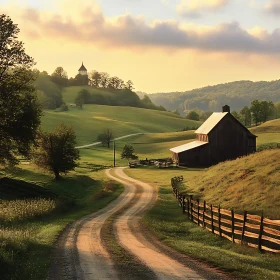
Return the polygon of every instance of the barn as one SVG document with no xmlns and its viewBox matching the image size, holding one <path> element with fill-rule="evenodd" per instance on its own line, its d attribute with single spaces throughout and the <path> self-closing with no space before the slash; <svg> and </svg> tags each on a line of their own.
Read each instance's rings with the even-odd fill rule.
<svg viewBox="0 0 280 280">
<path fill-rule="evenodd" d="M 222 112 L 213 113 L 195 132 L 196 136 L 196 140 L 192 142 L 170 149 L 173 154 L 173 159 L 177 164 L 179 166 L 195 167 L 202 166 L 209 166 L 224 161 L 234 159 L 241 156 L 248 155 L 256 151 L 256 138 L 258 137 L 253 134 L 230 113 L 230 106 L 225 105 Z"/>
</svg>

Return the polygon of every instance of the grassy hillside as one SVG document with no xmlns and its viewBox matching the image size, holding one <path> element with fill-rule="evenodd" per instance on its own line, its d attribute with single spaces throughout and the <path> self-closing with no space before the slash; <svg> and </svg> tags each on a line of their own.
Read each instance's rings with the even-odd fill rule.
<svg viewBox="0 0 280 280">
<path fill-rule="evenodd" d="M 45 111 L 42 120 L 42 124 L 43 128 L 49 130 L 54 128 L 58 124 L 63 122 L 68 125 L 72 125 L 77 135 L 78 144 L 88 144 L 96 141 L 97 135 L 107 128 L 109 128 L 113 130 L 115 137 L 123 136 L 128 134 L 139 133 L 151 133 L 170 132 L 181 131 L 186 127 L 198 127 L 201 122 L 187 120 L 175 114 L 169 112 L 146 109 L 129 107 L 103 106 L 104 105 L 85 105 L 83 111 L 76 108 L 70 108 L 70 110 L 66 112 Z"/>
<path fill-rule="evenodd" d="M 259 126 L 251 128 L 250 131 L 254 134 L 258 136 L 257 141 L 257 146 L 270 143 L 280 143 L 280 119 L 276 119 L 278 120 L 272 120 L 264 123 Z"/>
<path fill-rule="evenodd" d="M 232 110 L 239 110 L 245 106 L 250 104 L 254 99 L 265 100 L 276 102 L 280 100 L 280 80 L 275 80 L 277 81 L 267 82 L 263 81 L 259 82 L 243 81 L 239 81 L 201 88 L 183 92 L 159 93 L 148 95 L 156 105 L 161 105 L 170 110 L 178 110 L 182 113 L 186 110 L 198 108 L 202 110 L 220 111 L 223 105 L 228 104 L 231 106 Z"/>
<path fill-rule="evenodd" d="M 140 180 L 151 183 L 159 188 L 159 195 L 155 207 L 148 213 L 144 219 L 144 224 L 163 242 L 181 252 L 193 258 L 199 259 L 211 264 L 211 266 L 216 266 L 224 269 L 243 279 L 254 280 L 261 280 L 265 279 L 276 280 L 280 279 L 280 272 L 279 268 L 280 256 L 271 254 L 261 254 L 255 249 L 233 243 L 225 239 L 215 235 L 200 227 L 188 220 L 186 216 L 182 215 L 182 211 L 173 195 L 171 190 L 170 179 L 175 176 L 183 175 L 187 192 L 196 192 L 200 193 L 199 186 L 205 188 L 203 197 L 213 198 L 212 202 L 216 204 L 225 202 L 230 204 L 230 197 L 228 200 L 222 191 L 222 187 L 216 186 L 220 193 L 214 189 L 209 189 L 218 181 L 222 179 L 222 172 L 225 172 L 224 180 L 234 188 L 233 182 L 235 170 L 239 172 L 237 177 L 243 167 L 238 168 L 240 161 L 236 161 L 225 163 L 226 167 L 222 168 L 222 164 L 208 170 L 192 169 L 126 169 L 125 172 L 129 175 Z M 254 160 L 264 160 L 264 165 L 268 164 L 268 168 L 276 168 L 276 163 L 266 162 L 270 158 L 271 153 L 264 152 L 257 157 L 252 156 L 250 163 L 254 164 Z M 269 181 L 271 177 L 278 182 L 278 186 L 274 185 L 272 192 L 278 199 L 278 203 L 271 208 L 279 211 L 279 176 L 275 171 L 273 176 L 266 177 Z M 257 174 L 262 175 L 261 163 L 259 162 L 254 175 L 254 182 L 258 181 Z M 260 191 L 261 182 L 255 189 L 250 188 L 251 193 L 255 193 Z M 234 209 L 238 207 L 242 209 L 243 204 L 235 200 Z M 251 195 L 248 190 L 245 190 L 248 201 Z M 265 169 L 264 176 L 268 176 L 268 171 Z M 279 152 L 276 158 L 279 166 Z M 254 203 L 255 194 L 250 201 Z M 255 211 L 255 207 L 251 207 L 251 211 Z M 231 162 L 234 166 L 228 166 Z M 207 183 L 211 184 L 208 189 Z M 246 182 L 250 181 L 248 176 Z M 203 184 L 200 182 L 207 180 Z M 216 194 L 212 196 L 212 191 Z M 260 192 L 259 197 L 263 197 Z M 267 200 L 268 204 L 272 202 Z M 260 202 L 261 198 L 256 201 Z"/>
<path fill-rule="evenodd" d="M 53 176 L 44 173 L 35 166 L 31 164 L 20 164 L 17 168 L 11 169 L 5 169 L 0 167 L 0 218 L 1 222 L 0 227 L 0 271 L 1 279 L 30 279 L 28 280 L 46 279 L 49 266 L 51 260 L 50 255 L 53 249 L 54 243 L 62 230 L 70 223 L 85 215 L 98 210 L 103 207 L 117 197 L 124 188 L 114 183 L 108 182 L 103 182 L 97 178 L 93 177 L 91 168 L 77 168 L 76 172 L 72 172 L 63 180 L 58 182 L 53 180 Z"/>
</svg>

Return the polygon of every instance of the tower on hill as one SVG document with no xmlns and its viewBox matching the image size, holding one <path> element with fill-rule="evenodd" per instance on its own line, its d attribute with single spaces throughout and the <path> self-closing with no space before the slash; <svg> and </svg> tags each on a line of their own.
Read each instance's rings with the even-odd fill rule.
<svg viewBox="0 0 280 280">
<path fill-rule="evenodd" d="M 82 61 L 82 66 L 80 67 L 78 71 L 80 75 L 85 76 L 87 75 L 87 70 L 83 64 L 83 63 Z"/>
</svg>

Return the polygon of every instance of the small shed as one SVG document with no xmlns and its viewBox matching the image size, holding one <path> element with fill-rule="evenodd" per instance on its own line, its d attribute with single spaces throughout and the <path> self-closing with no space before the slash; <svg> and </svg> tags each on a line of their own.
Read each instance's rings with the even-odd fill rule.
<svg viewBox="0 0 280 280">
<path fill-rule="evenodd" d="M 192 142 L 170 149 L 173 154 L 173 159 L 177 164 L 179 166 L 209 166 L 224 161 L 234 159 L 238 157 L 248 155 L 256 151 L 256 138 L 258 137 L 253 134 L 230 113 L 230 107 L 226 104 L 223 108 L 223 112 L 217 112 L 212 114 L 195 132 L 196 136 L 196 140 Z"/>
</svg>

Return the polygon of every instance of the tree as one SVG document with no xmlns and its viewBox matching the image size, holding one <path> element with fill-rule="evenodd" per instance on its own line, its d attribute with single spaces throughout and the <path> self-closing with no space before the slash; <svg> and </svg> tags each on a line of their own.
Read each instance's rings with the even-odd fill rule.
<svg viewBox="0 0 280 280">
<path fill-rule="evenodd" d="M 100 72 L 100 84 L 102 88 L 106 88 L 108 87 L 109 79 L 110 77 L 108 73 L 104 72 Z"/>
<path fill-rule="evenodd" d="M 112 130 L 108 129 L 105 129 L 104 132 L 98 135 L 97 140 L 101 142 L 102 144 L 103 145 L 108 147 L 109 148 L 110 148 L 110 144 L 111 142 L 114 138 L 114 136 Z"/>
<path fill-rule="evenodd" d="M 79 151 L 75 149 L 76 141 L 76 137 L 73 128 L 65 125 L 61 124 L 52 132 L 46 132 L 40 131 L 38 135 L 38 148 L 34 151 L 33 155 L 34 161 L 38 166 L 54 174 L 57 181 L 61 178 L 60 174 L 65 172 L 65 174 L 69 171 L 74 169 L 77 165 L 77 161 L 79 158 Z"/>
<path fill-rule="evenodd" d="M 23 42 L 17 40 L 20 31 L 17 25 L 13 23 L 10 17 L 3 14 L 0 17 L 0 162 L 4 164 L 14 164 L 18 163 L 17 155 L 29 157 L 31 147 L 35 140 L 37 130 L 40 124 L 41 110 L 35 92 L 34 84 L 37 74 L 30 69 L 35 64 L 33 58 L 26 54 L 23 46 Z"/>
<path fill-rule="evenodd" d="M 254 100 L 251 104 L 250 111 L 252 112 L 252 116 L 255 121 L 255 124 L 258 125 L 261 121 L 261 105 L 259 101 L 258 100 Z"/>
<path fill-rule="evenodd" d="M 67 86 L 68 82 L 68 77 L 67 72 L 63 69 L 64 68 L 60 66 L 56 68 L 54 72 L 53 72 L 51 76 L 51 80 L 55 83 L 61 86 Z"/>
<path fill-rule="evenodd" d="M 128 80 L 125 85 L 125 88 L 131 91 L 134 89 L 133 84 L 134 83 L 130 80 Z"/>
<path fill-rule="evenodd" d="M 275 109 L 274 105 L 272 101 L 262 101 L 260 102 L 261 112 L 261 121 L 265 122 L 267 121 L 269 116 L 275 111 Z"/>
<path fill-rule="evenodd" d="M 127 160 L 131 159 L 136 160 L 134 159 L 138 159 L 138 156 L 134 154 L 134 149 L 132 145 L 125 145 L 122 152 L 121 157 L 123 159 L 127 159 Z"/>
<path fill-rule="evenodd" d="M 247 107 L 249 106 L 245 106 L 242 110 L 241 108 L 240 114 L 242 118 L 243 122 L 245 126 L 250 127 L 251 125 L 251 112 L 249 108 Z"/>
<path fill-rule="evenodd" d="M 187 114 L 186 118 L 192 120 L 199 121 L 200 116 L 199 115 L 196 111 L 191 111 Z"/>
<path fill-rule="evenodd" d="M 232 111 L 231 113 L 237 120 L 241 121 L 241 117 L 239 113 L 236 111 Z"/>
<path fill-rule="evenodd" d="M 77 96 L 75 99 L 75 103 L 78 108 L 83 109 L 84 102 L 84 98 L 80 96 Z"/>
<path fill-rule="evenodd" d="M 90 79 L 89 77 L 90 85 L 97 88 L 100 86 L 101 80 L 101 75 L 98 71 L 94 71 L 90 73 Z"/>
</svg>

